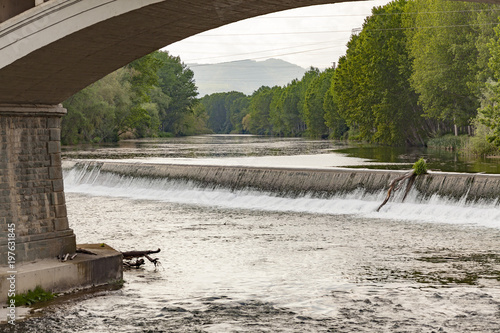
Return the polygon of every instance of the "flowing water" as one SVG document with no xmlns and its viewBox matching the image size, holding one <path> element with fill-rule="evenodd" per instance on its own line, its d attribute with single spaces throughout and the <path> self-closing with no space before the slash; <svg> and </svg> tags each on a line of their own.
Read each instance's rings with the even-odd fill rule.
<svg viewBox="0 0 500 333">
<path fill-rule="evenodd" d="M 253 190 L 232 191 L 222 188 L 207 188 L 188 181 L 142 179 L 83 169 L 65 170 L 65 185 L 69 220 L 79 243 L 105 243 L 121 251 L 162 248 L 156 256 L 162 263 L 157 269 L 151 264 L 124 272 L 125 285 L 120 289 L 103 291 L 63 299 L 42 310 L 40 315 L 17 323 L 18 332 L 500 332 L 500 209 L 498 201 L 468 203 L 437 197 L 422 200 L 413 191 L 405 204 L 392 201 L 379 214 L 374 211 L 383 199 L 384 193 L 367 194 L 360 191 L 323 198 L 309 196 L 285 197 Z M 309 166 L 324 167 L 367 164 L 364 160 L 333 153 L 333 143 L 292 140 L 273 140 L 251 137 L 201 137 L 179 142 L 144 147 L 144 161 L 159 163 L 180 163 Z M 80 152 L 80 157 L 137 157 L 141 150 L 135 146 Z M 8 331 L 8 326 L 0 326 L 0 330 Z M 200 156 L 187 156 L 193 151 Z"/>
</svg>

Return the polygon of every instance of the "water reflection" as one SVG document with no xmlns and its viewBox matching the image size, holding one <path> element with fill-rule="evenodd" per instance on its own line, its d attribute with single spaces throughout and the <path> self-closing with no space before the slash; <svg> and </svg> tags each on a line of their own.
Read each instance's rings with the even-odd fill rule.
<svg viewBox="0 0 500 333">
<path fill-rule="evenodd" d="M 407 147 L 386 147 L 367 145 L 357 145 L 336 150 L 336 152 L 343 153 L 350 157 L 357 157 L 383 163 L 399 163 L 395 165 L 386 165 L 366 166 L 367 168 L 388 169 L 402 169 L 409 168 L 414 162 L 423 157 L 431 170 L 447 172 L 490 173 L 500 174 L 500 159 L 492 157 L 477 157 L 465 154 L 455 151 L 450 151 L 442 149 Z"/>
<path fill-rule="evenodd" d="M 340 141 L 314 140 L 299 138 L 278 138 L 249 135 L 202 135 L 189 137 L 125 140 L 115 144 L 83 145 L 63 147 L 63 156 L 71 158 L 111 158 L 115 159 L 124 158 L 145 158 L 150 157 L 173 158 L 220 158 L 266 156 L 289 156 L 326 154 L 334 152 L 380 163 L 389 163 L 385 165 L 379 165 L 361 166 L 367 168 L 390 169 L 407 169 L 421 157 L 425 158 L 431 170 L 451 172 L 490 173 L 500 173 L 500 158 L 479 158 L 452 151 L 424 148 L 392 147 L 385 147 L 370 145 L 355 145 Z"/>
</svg>

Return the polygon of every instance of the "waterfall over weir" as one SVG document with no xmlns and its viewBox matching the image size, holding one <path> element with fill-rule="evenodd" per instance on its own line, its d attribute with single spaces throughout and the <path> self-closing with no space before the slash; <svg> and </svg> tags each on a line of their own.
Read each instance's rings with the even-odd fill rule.
<svg viewBox="0 0 500 333">
<path fill-rule="evenodd" d="M 380 212 L 375 211 L 385 197 L 389 181 L 401 175 L 401 171 L 342 169 L 257 168 L 251 167 L 182 165 L 111 162 L 68 162 L 63 162 L 66 193 L 78 193 L 96 196 L 122 197 L 140 200 L 154 200 L 175 203 L 211 206 L 234 209 L 252 209 L 266 211 L 286 211 L 333 215 L 352 214 L 375 219 L 380 218 L 426 222 L 464 224 L 500 228 L 500 176 L 493 175 L 433 173 L 418 177 L 406 201 L 401 204 L 402 190 L 398 192 Z"/>
</svg>

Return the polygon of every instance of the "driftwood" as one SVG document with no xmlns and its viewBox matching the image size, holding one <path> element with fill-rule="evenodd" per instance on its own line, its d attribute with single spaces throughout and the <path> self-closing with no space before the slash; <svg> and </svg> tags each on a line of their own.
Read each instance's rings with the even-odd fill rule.
<svg viewBox="0 0 500 333">
<path fill-rule="evenodd" d="M 69 260 L 73 260 L 77 255 L 77 253 L 70 255 L 70 253 L 65 253 L 67 254 L 58 255 L 56 258 L 62 262 L 66 262 L 69 258 Z"/>
<path fill-rule="evenodd" d="M 135 262 L 125 261 L 123 263 L 125 267 L 132 268 L 138 268 L 146 263 L 144 259 L 136 259 L 136 261 Z"/>
<path fill-rule="evenodd" d="M 401 182 L 408 179 L 408 181 L 402 201 L 404 201 L 406 198 L 413 184 L 416 177 L 416 174 L 414 169 L 412 169 L 412 170 L 404 175 L 393 180 L 391 182 L 389 185 L 389 189 L 386 197 L 382 204 L 377 208 L 377 212 L 387 203 L 391 196 L 393 191 L 395 192 L 395 191 L 399 190 L 402 185 L 399 183 Z"/>
<path fill-rule="evenodd" d="M 138 268 L 143 265 L 145 264 L 145 260 L 141 258 L 144 257 L 154 264 L 156 266 L 155 267 L 160 264 L 160 262 L 158 258 L 152 258 L 148 255 L 158 253 L 162 250 L 158 249 L 155 251 L 151 250 L 143 251 L 134 251 L 120 252 L 122 253 L 124 262 L 123 263 L 126 267 L 133 268 Z M 135 261 L 131 260 L 135 259 Z"/>
</svg>

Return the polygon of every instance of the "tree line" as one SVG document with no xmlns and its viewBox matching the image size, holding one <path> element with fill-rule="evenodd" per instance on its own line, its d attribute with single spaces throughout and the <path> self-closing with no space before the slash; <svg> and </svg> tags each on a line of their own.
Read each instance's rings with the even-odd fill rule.
<svg viewBox="0 0 500 333">
<path fill-rule="evenodd" d="M 167 52 L 158 51 L 137 60 L 94 83 L 66 100 L 63 105 L 68 111 L 62 122 L 61 139 L 64 144 L 114 142 L 125 137 L 141 138 L 142 137 L 190 135 L 210 132 L 206 126 L 207 116 L 203 109 L 198 107 L 197 90 L 194 80 L 194 73 L 182 63 L 179 57 L 170 56 Z"/>
<path fill-rule="evenodd" d="M 456 135 L 462 133 L 482 135 L 486 141 L 500 145 L 500 109 L 498 105 L 500 89 L 497 82 L 500 78 L 499 7 L 495 5 L 437 0 L 398 0 L 372 10 L 372 15 L 366 19 L 360 32 L 351 36 L 345 56 L 341 57 L 337 67 L 320 71 L 312 67 L 301 80 L 296 80 L 284 87 L 263 87 L 248 96 L 233 92 L 209 95 L 201 99 L 209 117 L 209 127 L 217 133 L 240 132 L 269 135 L 345 138 L 389 145 L 425 145 L 429 138 L 449 133 Z"/>
<path fill-rule="evenodd" d="M 84 141 L 113 140 L 126 133 L 136 136 L 197 134 L 209 131 L 217 133 L 245 133 L 280 136 L 307 136 L 315 138 L 346 138 L 388 145 L 425 145 L 429 139 L 446 133 L 475 135 L 483 145 L 497 150 L 500 145 L 500 85 L 500 48 L 499 5 L 439 0 L 396 0 L 384 6 L 373 8 L 371 16 L 367 17 L 360 32 L 353 33 L 347 45 L 346 55 L 340 58 L 337 67 L 321 70 L 311 67 L 301 79 L 294 80 L 285 86 L 262 87 L 249 96 L 237 92 L 217 93 L 198 99 L 192 72 L 176 58 L 162 52 L 157 52 L 131 64 L 89 87 L 64 103 L 69 112 L 64 122 L 74 126 L 73 132 L 63 126 L 63 134 Z"/>
</svg>

